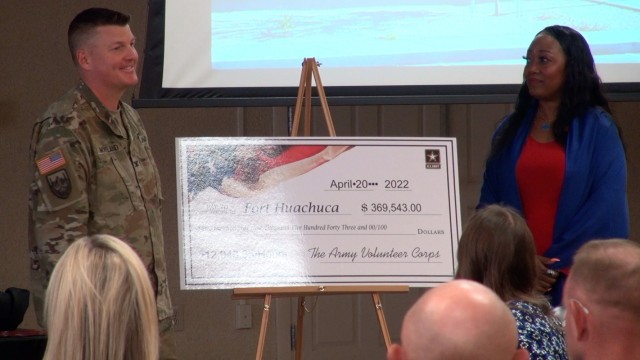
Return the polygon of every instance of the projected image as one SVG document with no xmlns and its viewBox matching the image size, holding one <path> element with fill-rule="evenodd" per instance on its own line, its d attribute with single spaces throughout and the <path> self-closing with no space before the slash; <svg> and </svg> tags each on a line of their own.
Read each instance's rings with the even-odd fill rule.
<svg viewBox="0 0 640 360">
<path fill-rule="evenodd" d="M 588 1 L 584 0 L 483 0 L 472 1 L 398 0 L 394 1 L 362 0 L 327 0 L 319 1 L 285 0 L 268 1 L 262 0 L 211 0 L 211 65 L 213 69 L 298 68 L 304 57 L 316 57 L 326 67 L 398 66 L 409 67 L 525 64 L 521 58 L 534 35 L 546 26 L 556 24 L 567 25 L 581 32 L 590 44 L 597 63 L 640 63 L 640 2 L 633 0 Z"/>
<path fill-rule="evenodd" d="M 320 0 L 190 0 L 188 7 L 182 0 L 165 0 L 167 9 L 162 9 L 164 27 L 154 43 L 164 45 L 147 52 L 162 59 L 150 58 L 144 69 L 156 72 L 150 79 L 162 79 L 162 89 L 194 89 L 195 93 L 179 94 L 184 98 L 203 96 L 225 98 L 294 98 L 300 82 L 302 64 L 305 58 L 315 58 L 320 64 L 320 72 L 329 97 L 404 96 L 422 96 L 425 90 L 441 93 L 444 87 L 465 87 L 451 92 L 478 92 L 472 88 L 494 86 L 493 91 L 504 93 L 503 85 L 515 87 L 522 83 L 523 57 L 535 34 L 549 25 L 565 25 L 579 31 L 590 44 L 600 78 L 607 84 L 632 85 L 640 81 L 640 0 Z"/>
</svg>

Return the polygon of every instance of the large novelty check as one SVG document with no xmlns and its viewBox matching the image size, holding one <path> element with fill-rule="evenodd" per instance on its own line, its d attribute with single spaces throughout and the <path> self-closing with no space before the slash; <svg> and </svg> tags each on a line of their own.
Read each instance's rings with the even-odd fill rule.
<svg viewBox="0 0 640 360">
<path fill-rule="evenodd" d="M 330 284 L 406 284 L 410 286 L 430 286 L 450 280 L 454 276 L 456 263 L 455 257 L 460 229 L 460 218 L 456 144 L 454 138 L 180 138 L 176 139 L 181 289 L 219 289 L 240 287 Z"/>
</svg>

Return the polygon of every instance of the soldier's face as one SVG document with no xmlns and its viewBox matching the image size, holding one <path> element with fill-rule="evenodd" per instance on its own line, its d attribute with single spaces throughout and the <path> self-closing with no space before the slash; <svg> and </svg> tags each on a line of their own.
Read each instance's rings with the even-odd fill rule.
<svg viewBox="0 0 640 360">
<path fill-rule="evenodd" d="M 135 47 L 135 38 L 128 25 L 124 26 L 117 26 L 110 25 L 97 27 L 94 34 L 88 44 L 86 54 L 87 68 L 90 72 L 93 79 L 101 83 L 103 87 L 110 88 L 120 91 L 124 90 L 138 83 L 138 77 L 136 71 L 138 60 L 138 53 Z"/>
</svg>

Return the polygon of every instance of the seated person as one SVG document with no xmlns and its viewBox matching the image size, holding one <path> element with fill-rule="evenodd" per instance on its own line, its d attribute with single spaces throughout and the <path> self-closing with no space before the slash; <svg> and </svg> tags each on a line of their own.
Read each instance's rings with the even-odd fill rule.
<svg viewBox="0 0 640 360">
<path fill-rule="evenodd" d="M 564 288 L 563 300 L 565 311 L 565 328 L 568 351 L 572 359 L 589 360 L 593 359 L 622 360 L 631 360 L 640 359 L 640 245 L 630 240 L 610 239 L 589 241 L 579 249 L 574 257 L 573 266 Z"/>
<path fill-rule="evenodd" d="M 518 342 L 515 321 L 508 308 L 491 290 L 476 282 L 464 280 L 455 280 L 427 291 L 410 309 L 405 316 L 401 331 L 401 344 L 393 344 L 388 348 L 387 360 L 461 360 L 465 359 L 484 360 L 498 360 L 529 359 L 526 350 L 517 348 Z"/>
<path fill-rule="evenodd" d="M 44 360 L 98 360 L 117 359 L 140 360 L 157 360 L 159 355 L 159 337 L 155 298 L 147 272 L 137 254 L 124 242 L 110 235 L 94 235 L 75 240 L 65 252 L 54 269 L 46 292 L 45 305 L 46 326 L 48 333 L 48 340 Z"/>
<path fill-rule="evenodd" d="M 535 290 L 538 263 L 533 236 L 524 219 L 512 208 L 494 204 L 484 207 L 471 216 L 460 238 L 457 255 L 458 263 L 456 278 L 473 280 L 483 284 L 493 290 L 510 308 L 517 322 L 519 346 L 528 350 L 532 359 L 550 359 L 561 360 L 568 359 L 562 326 L 558 319 L 553 316 L 550 304 L 543 294 Z"/>
</svg>

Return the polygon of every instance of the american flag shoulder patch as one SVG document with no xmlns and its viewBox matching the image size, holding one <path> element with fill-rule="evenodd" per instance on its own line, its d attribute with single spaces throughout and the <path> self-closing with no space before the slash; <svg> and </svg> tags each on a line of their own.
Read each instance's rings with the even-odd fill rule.
<svg viewBox="0 0 640 360">
<path fill-rule="evenodd" d="M 45 175 L 65 165 L 66 163 L 63 153 L 61 149 L 58 149 L 54 151 L 45 155 L 36 161 L 37 166 L 39 171 L 41 175 Z"/>
</svg>

